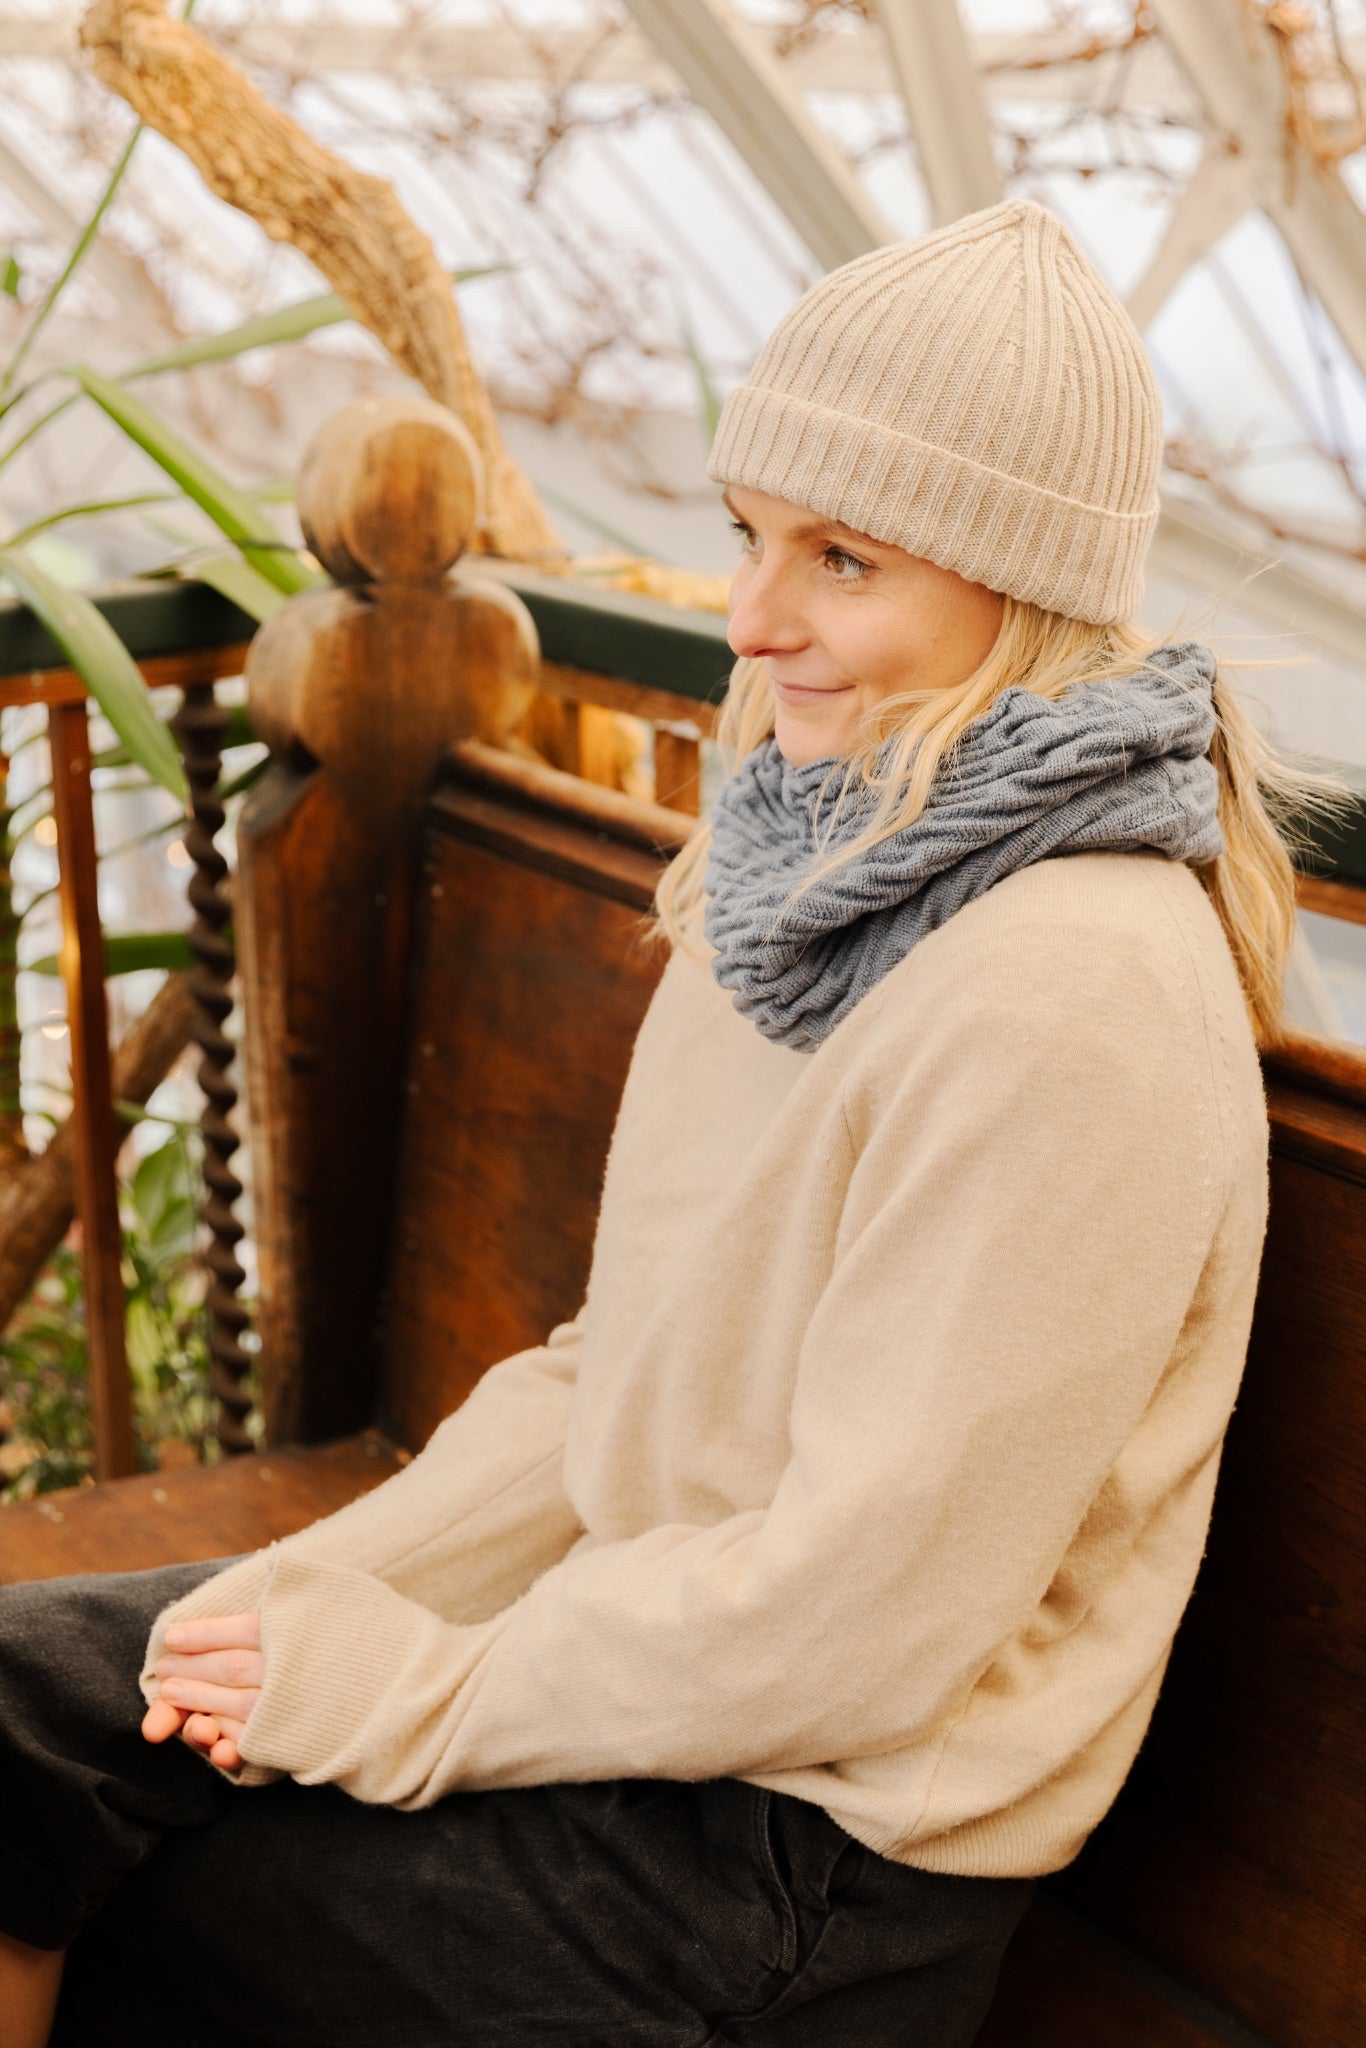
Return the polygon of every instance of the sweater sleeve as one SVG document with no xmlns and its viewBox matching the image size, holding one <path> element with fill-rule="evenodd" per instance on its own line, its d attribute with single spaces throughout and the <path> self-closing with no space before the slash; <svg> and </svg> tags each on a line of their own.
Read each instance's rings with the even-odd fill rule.
<svg viewBox="0 0 1366 2048">
<path fill-rule="evenodd" d="M 705 1526 L 671 1522 L 624 1540 L 582 1544 L 498 1615 L 470 1624 L 447 1619 L 346 1559 L 281 1547 L 264 1596 L 265 1687 L 241 1746 L 249 1758 L 372 1801 L 417 1808 L 452 1790 L 631 1776 L 697 1779 L 822 1764 L 934 1739 L 1004 1643 L 1035 1615 L 1082 1520 L 1157 1389 L 1178 1345 L 1223 1202 L 1216 1091 L 1198 998 L 1118 960 L 1051 959 L 1044 927 L 1035 947 L 923 1002 L 903 978 L 874 992 L 869 1050 L 845 1094 L 849 1173 L 831 1270 L 801 1343 L 791 1413 L 791 1457 L 769 1504 Z"/>
<path fill-rule="evenodd" d="M 160 1690 L 152 1667 L 163 1650 L 166 1626 L 185 1617 L 257 1611 L 278 1564 L 286 1558 L 347 1569 L 393 1591 L 403 1602 L 453 1622 L 473 1622 L 500 1611 L 565 1554 L 582 1531 L 562 1485 L 563 1452 L 583 1324 L 583 1310 L 573 1322 L 557 1326 L 545 1344 L 511 1356 L 488 1370 L 462 1406 L 442 1422 L 420 1454 L 389 1480 L 335 1513 L 227 1568 L 157 1615 L 140 1679 L 149 1702 Z M 245 1784 L 266 1783 L 282 1773 L 248 1765 L 235 1778 Z"/>
</svg>

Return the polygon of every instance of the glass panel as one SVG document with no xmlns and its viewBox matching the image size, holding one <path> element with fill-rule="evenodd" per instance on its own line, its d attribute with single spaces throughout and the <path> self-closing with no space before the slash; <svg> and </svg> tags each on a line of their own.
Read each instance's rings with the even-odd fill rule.
<svg viewBox="0 0 1366 2048">
<path fill-rule="evenodd" d="M 1366 926 L 1301 909 L 1298 918 L 1303 943 L 1293 961 L 1289 988 L 1291 1021 L 1301 1028 L 1366 1046 Z"/>
</svg>

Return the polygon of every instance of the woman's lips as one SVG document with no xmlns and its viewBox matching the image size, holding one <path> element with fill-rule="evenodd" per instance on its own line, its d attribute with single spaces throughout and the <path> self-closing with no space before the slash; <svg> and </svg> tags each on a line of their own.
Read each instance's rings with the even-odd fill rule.
<svg viewBox="0 0 1366 2048">
<path fill-rule="evenodd" d="M 773 680 L 773 687 L 776 694 L 785 701 L 796 703 L 810 702 L 821 698 L 843 693 L 853 686 L 848 685 L 820 687 L 806 686 Z"/>
</svg>

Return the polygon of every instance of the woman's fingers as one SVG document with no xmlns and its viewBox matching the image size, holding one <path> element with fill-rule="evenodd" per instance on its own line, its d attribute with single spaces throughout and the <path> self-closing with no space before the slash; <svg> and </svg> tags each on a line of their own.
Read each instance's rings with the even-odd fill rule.
<svg viewBox="0 0 1366 2048">
<path fill-rule="evenodd" d="M 258 1612 L 221 1617 L 203 1617 L 172 1624 L 165 1633 L 165 1652 L 155 1666 L 162 1692 L 144 1716 L 143 1731 L 149 1740 L 162 1741 L 179 1730 L 190 1744 L 222 1769 L 235 1770 L 242 1763 L 238 1742 L 265 1675 L 260 1649 L 260 1618 Z"/>
<path fill-rule="evenodd" d="M 188 1619 L 169 1625 L 165 1634 L 166 1649 L 173 1653 L 187 1652 L 194 1653 L 224 1649 L 260 1649 L 260 1614 L 254 1612 L 223 1617 L 209 1616 Z"/>
<path fill-rule="evenodd" d="M 244 1724 L 232 1718 L 196 1714 L 187 1721 L 186 1732 L 206 1753 L 210 1762 L 225 1770 L 237 1770 L 242 1761 L 238 1744 Z"/>
<path fill-rule="evenodd" d="M 180 1730 L 185 1717 L 179 1710 L 163 1699 L 158 1699 L 149 1705 L 142 1721 L 141 1731 L 145 1739 L 153 1743 L 163 1742 Z"/>
<path fill-rule="evenodd" d="M 179 1710 L 160 1698 L 149 1706 L 142 1722 L 143 1735 L 150 1741 L 160 1742 L 179 1731 L 190 1746 L 205 1754 L 212 1763 L 225 1770 L 238 1770 L 242 1761 L 238 1744 L 245 1724 L 237 1717 Z"/>
<path fill-rule="evenodd" d="M 159 1679 L 186 1677 L 232 1687 L 261 1687 L 264 1674 L 264 1661 L 259 1650 L 234 1648 L 190 1653 L 168 1654 L 161 1656 L 153 1667 Z"/>
<path fill-rule="evenodd" d="M 195 1713 L 206 1713 L 219 1718 L 226 1717 L 244 1724 L 255 1703 L 258 1691 L 223 1686 L 206 1681 L 176 1676 L 163 1682 L 161 1699 L 180 1709 Z"/>
<path fill-rule="evenodd" d="M 183 1731 L 186 1738 L 194 1747 L 210 1751 L 219 1740 L 222 1732 L 215 1717 L 200 1713 L 193 1713 L 186 1717 Z"/>
</svg>

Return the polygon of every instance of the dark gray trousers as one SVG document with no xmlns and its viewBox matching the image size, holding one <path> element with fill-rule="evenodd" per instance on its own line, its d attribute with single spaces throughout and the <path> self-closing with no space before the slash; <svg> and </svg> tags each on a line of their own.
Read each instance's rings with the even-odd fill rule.
<svg viewBox="0 0 1366 2048">
<path fill-rule="evenodd" d="M 1033 1888 L 1028 1880 L 972 1879 L 921 1872 L 869 1852 L 816 1806 L 727 1778 L 698 1783 L 635 1779 L 453 1794 L 416 1813 L 360 1804 L 333 1787 L 232 1788 L 182 1743 L 145 1744 L 136 1676 L 153 1614 L 224 1562 L 0 1587 L 0 1931 L 44 1948 L 71 1945 L 53 2048 L 140 2048 L 153 2036 L 183 2048 L 700 2048 L 729 2043 L 798 2048 L 969 2048 L 989 2004 L 1001 1955 Z"/>
</svg>

